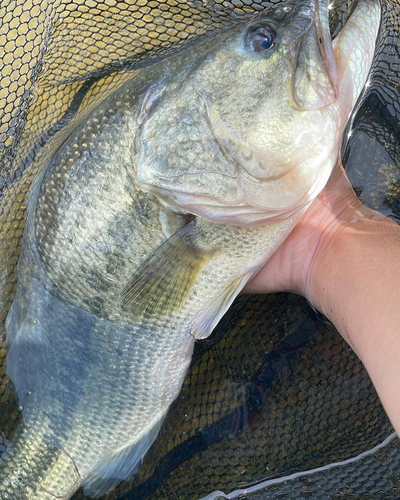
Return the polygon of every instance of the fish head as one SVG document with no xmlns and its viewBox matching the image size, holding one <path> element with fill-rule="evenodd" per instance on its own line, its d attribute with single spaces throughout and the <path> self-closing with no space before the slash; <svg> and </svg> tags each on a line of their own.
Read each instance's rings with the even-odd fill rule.
<svg viewBox="0 0 400 500">
<path fill-rule="evenodd" d="M 361 4 L 333 42 L 329 33 L 328 10 L 325 0 L 313 0 L 281 4 L 252 19 L 245 24 L 215 36 L 212 41 L 192 48 L 171 62 L 166 77 L 150 88 L 143 101 L 139 114 L 135 145 L 135 161 L 139 188 L 157 195 L 165 203 L 183 212 L 197 215 L 218 222 L 242 225 L 252 225 L 288 217 L 309 205 L 324 186 L 336 162 L 345 126 L 365 83 L 372 60 L 380 19 L 379 5 L 367 0 Z"/>
</svg>

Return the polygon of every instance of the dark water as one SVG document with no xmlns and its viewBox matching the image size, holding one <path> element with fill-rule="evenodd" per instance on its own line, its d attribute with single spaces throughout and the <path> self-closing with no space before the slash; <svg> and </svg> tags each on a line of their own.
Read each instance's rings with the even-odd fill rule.
<svg viewBox="0 0 400 500">
<path fill-rule="evenodd" d="M 296 296 L 282 294 L 241 298 L 213 336 L 215 345 L 199 346 L 181 396 L 172 408 L 159 440 L 145 459 L 144 469 L 137 481 L 138 485 L 120 498 L 127 499 L 198 499 L 218 490 L 226 493 L 253 485 L 258 481 L 276 478 L 338 462 L 355 456 L 378 445 L 393 432 L 370 381 L 360 362 L 332 326 L 314 314 L 304 300 Z M 280 486 L 273 490 L 279 493 Z"/>
<path fill-rule="evenodd" d="M 303 298 L 287 294 L 240 297 L 210 338 L 197 344 L 192 364 L 181 393 L 171 409 L 159 437 L 144 460 L 142 469 L 129 485 L 120 485 L 107 499 L 172 499 L 187 500 L 231 498 L 277 499 L 306 498 L 336 498 L 357 499 L 400 498 L 400 447 L 397 439 L 388 440 L 393 431 L 368 376 L 359 360 L 331 325 L 313 311 Z M 373 70 L 372 84 L 352 122 L 342 154 L 351 182 L 364 203 L 400 221 L 400 106 L 399 93 L 400 45 L 398 39 L 398 4 L 384 2 L 384 30 Z M 19 421 L 18 403 L 7 386 L 5 348 L 3 344 L 0 353 L 0 424 L 2 444 L 7 443 Z M 24 212 L 19 206 L 10 212 L 16 216 L 8 222 L 15 232 L 8 238 L 7 251 L 19 247 L 14 241 L 22 236 Z M 7 253 L 7 283 L 3 286 L 9 306 L 18 253 Z M 94 86 L 88 78 L 80 99 L 72 100 L 67 106 L 75 113 Z M 64 125 L 57 122 L 57 126 L 37 135 L 38 148 Z M 58 113 L 56 103 L 49 113 Z M 79 491 L 74 498 L 84 498 Z M 46 63 L 51 64 L 51 52 Z"/>
</svg>

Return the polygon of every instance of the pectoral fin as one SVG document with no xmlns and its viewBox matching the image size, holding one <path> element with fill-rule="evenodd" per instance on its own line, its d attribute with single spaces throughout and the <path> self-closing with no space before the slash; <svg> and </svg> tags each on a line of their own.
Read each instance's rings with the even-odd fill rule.
<svg viewBox="0 0 400 500">
<path fill-rule="evenodd" d="M 203 251 L 194 244 L 193 232 L 195 228 L 195 221 L 192 221 L 178 230 L 149 256 L 134 273 L 122 291 L 122 308 L 132 317 L 137 317 L 146 314 L 158 316 L 176 311 L 181 307 L 191 290 L 201 270 L 214 253 Z"/>
<path fill-rule="evenodd" d="M 209 308 L 198 314 L 192 326 L 191 333 L 196 339 L 203 339 L 209 336 L 228 309 L 236 297 L 247 282 L 250 276 L 246 274 L 236 280 L 227 288 L 223 294 L 214 301 Z"/>
</svg>

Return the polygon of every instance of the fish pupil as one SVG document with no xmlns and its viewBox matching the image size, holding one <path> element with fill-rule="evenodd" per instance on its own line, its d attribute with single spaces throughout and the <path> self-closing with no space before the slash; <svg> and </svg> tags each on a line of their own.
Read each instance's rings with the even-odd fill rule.
<svg viewBox="0 0 400 500">
<path fill-rule="evenodd" d="M 254 32 L 250 36 L 250 44 L 249 44 L 253 51 L 258 53 L 263 52 L 271 48 L 275 45 L 276 34 L 273 30 L 269 28 L 263 27 L 264 28 L 259 28 Z"/>
</svg>

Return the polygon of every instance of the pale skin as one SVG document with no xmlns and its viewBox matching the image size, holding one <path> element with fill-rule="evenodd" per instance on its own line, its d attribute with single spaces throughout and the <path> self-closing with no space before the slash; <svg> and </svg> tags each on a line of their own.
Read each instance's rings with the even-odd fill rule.
<svg viewBox="0 0 400 500">
<path fill-rule="evenodd" d="M 342 167 L 338 165 L 325 188 L 313 203 L 287 239 L 265 266 L 245 288 L 244 293 L 263 293 L 291 291 L 304 296 L 331 321 L 363 362 L 371 378 L 395 430 L 400 434 L 400 308 L 398 300 L 398 292 L 400 280 L 400 227 L 397 223 L 362 205 L 354 193 Z"/>
</svg>

